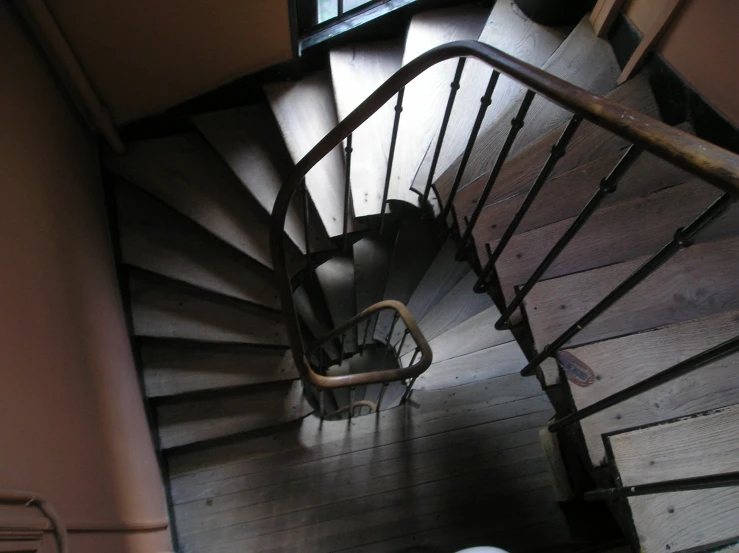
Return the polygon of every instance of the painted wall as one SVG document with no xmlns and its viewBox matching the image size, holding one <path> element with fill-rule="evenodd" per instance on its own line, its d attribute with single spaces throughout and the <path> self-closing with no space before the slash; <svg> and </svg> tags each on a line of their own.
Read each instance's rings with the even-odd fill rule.
<svg viewBox="0 0 739 553">
<path fill-rule="evenodd" d="M 664 58 L 669 63 L 710 103 L 730 120 L 739 126 L 739 73 L 736 60 L 736 34 L 739 27 L 739 0 L 688 0 L 667 34 L 662 41 L 658 49 Z M 626 7 L 626 15 L 642 33 L 650 27 L 667 0 L 632 0 Z"/>
<path fill-rule="evenodd" d="M 130 351 L 117 284 L 93 138 L 63 96 L 43 58 L 28 39 L 7 2 L 0 2 L 0 173 L 0 488 L 35 491 L 51 501 L 67 525 L 106 528 L 129 524 L 166 525 L 166 503 Z M 70 549 L 75 552 L 152 553 L 171 550 L 168 530 L 148 532 L 73 534 Z"/>
<path fill-rule="evenodd" d="M 48 6 L 99 94 L 110 109 L 116 123 L 121 124 L 155 113 L 243 76 L 292 58 L 288 0 L 45 0 Z"/>
</svg>

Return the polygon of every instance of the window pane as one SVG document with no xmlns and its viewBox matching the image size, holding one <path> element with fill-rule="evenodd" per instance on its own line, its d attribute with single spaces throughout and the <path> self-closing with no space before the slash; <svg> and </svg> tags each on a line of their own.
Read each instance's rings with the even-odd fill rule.
<svg viewBox="0 0 739 553">
<path fill-rule="evenodd" d="M 338 16 L 338 0 L 317 0 L 317 23 L 319 24 L 329 19 L 334 18 Z"/>
<path fill-rule="evenodd" d="M 360 6 L 367 3 L 371 1 L 372 0 L 344 0 L 344 10 L 345 12 Z"/>
</svg>

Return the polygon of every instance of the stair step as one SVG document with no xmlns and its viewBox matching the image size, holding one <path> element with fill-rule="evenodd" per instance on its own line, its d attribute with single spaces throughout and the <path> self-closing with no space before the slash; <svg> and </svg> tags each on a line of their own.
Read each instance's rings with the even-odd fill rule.
<svg viewBox="0 0 739 553">
<path fill-rule="evenodd" d="M 602 95 L 613 89 L 620 70 L 609 43 L 596 37 L 586 15 L 553 55 L 541 69 L 549 73 L 595 94 Z M 487 131 L 479 135 L 461 182 L 463 186 L 490 172 L 497 161 L 497 156 L 510 130 L 510 123 L 517 113 L 523 96 L 521 94 Z M 513 156 L 535 140 L 556 128 L 570 118 L 568 112 L 538 95 L 532 103 L 527 115 L 525 125 L 519 133 L 509 155 Z M 453 183 L 460 163 L 459 158 L 435 181 L 442 198 L 446 199 Z"/>
<path fill-rule="evenodd" d="M 382 299 L 391 299 L 407 304 L 418 284 L 434 259 L 441 245 L 438 235 L 438 228 L 433 220 L 421 220 L 405 219 L 400 226 L 397 236 L 384 293 Z M 393 319 L 393 313 L 385 311 L 378 318 L 375 331 L 375 339 L 383 341 L 387 338 Z"/>
<path fill-rule="evenodd" d="M 669 261 L 576 335 L 567 345 L 572 346 L 615 337 L 733 309 L 739 307 L 739 259 L 736 254 L 739 249 L 739 237 L 716 242 L 699 244 L 679 252 Z M 538 351 L 553 341 L 645 262 L 649 258 L 643 257 L 631 261 L 539 282 L 523 302 Z"/>
<path fill-rule="evenodd" d="M 270 105 L 279 125 L 289 152 L 295 164 L 302 159 L 321 139 L 337 125 L 337 117 L 329 73 L 322 71 L 308 75 L 300 81 L 271 83 L 264 86 Z M 345 180 L 344 159 L 342 147 L 338 145 L 309 171 L 305 178 L 306 184 L 313 202 L 317 209 L 324 227 L 330 237 L 341 236 L 343 232 L 344 208 L 344 186 Z M 360 229 L 350 211 L 348 222 L 348 231 L 352 232 Z"/>
<path fill-rule="evenodd" d="M 272 267 L 269 245 L 269 233 L 266 217 L 260 215 L 258 206 L 250 205 L 250 198 L 239 181 L 209 144 L 197 132 L 135 142 L 128 145 L 127 153 L 121 156 L 113 154 L 106 156 L 105 164 L 109 169 L 144 189 L 254 260 L 268 267 Z"/>
<path fill-rule="evenodd" d="M 398 40 L 348 45 L 330 51 L 330 65 L 337 112 L 339 121 L 343 120 L 373 92 L 401 67 L 403 46 Z M 352 138 L 351 177 L 352 198 L 355 216 L 360 217 L 380 214 L 394 118 L 394 104 L 391 100 L 354 131 Z"/>
<path fill-rule="evenodd" d="M 262 265 L 251 262 L 235 249 L 219 240 L 199 226 L 140 189 L 120 179 L 115 184 L 115 192 L 122 259 L 126 264 L 137 267 L 217 293 L 276 309 L 280 308 L 279 296 L 274 286 L 274 275 Z"/>
<path fill-rule="evenodd" d="M 299 376 L 290 351 L 283 348 L 260 348 L 230 344 L 207 344 L 155 339 L 144 339 L 138 344 L 143 371 L 144 383 L 147 397 L 153 398 L 288 380 L 295 380 Z"/>
<path fill-rule="evenodd" d="M 430 341 L 474 316 L 488 309 L 493 306 L 493 300 L 486 294 L 480 294 L 473 291 L 473 287 L 478 275 L 471 271 L 460 280 L 449 293 L 447 293 L 419 322 L 419 326 L 425 338 Z M 407 353 L 415 348 L 415 344 L 406 343 L 401 354 Z"/>
<path fill-rule="evenodd" d="M 499 238 L 513 215 L 497 220 L 498 214 L 494 210 L 497 205 L 507 205 L 508 200 L 518 207 L 538 176 L 551 152 L 551 148 L 557 141 L 566 127 L 564 123 L 535 140 L 507 159 L 486 202 L 486 207 L 481 214 L 477 228 L 496 226 L 489 241 Z M 539 205 L 545 205 L 544 196 L 557 184 L 569 183 L 565 175 L 574 176 L 592 162 L 615 155 L 620 157 L 628 146 L 626 141 L 594 124 L 585 121 L 580 126 L 567 148 L 566 154 L 558 161 L 549 178 L 549 183 L 542 190 L 539 197 L 532 207 L 532 211 Z M 639 76 L 607 93 L 603 97 L 650 116 L 659 119 L 659 112 L 646 76 Z M 455 203 L 461 226 L 465 215 L 471 215 L 475 208 L 480 194 L 488 179 L 487 173 L 458 191 Z M 655 159 L 649 153 L 636 163 L 645 165 L 644 160 Z M 604 176 L 598 174 L 595 181 L 589 182 L 588 191 Z M 530 212 L 524 220 L 524 224 L 534 215 Z M 599 166 L 590 169 L 594 172 Z M 631 175 L 637 172 L 632 168 Z"/>
<path fill-rule="evenodd" d="M 337 256 L 317 267 L 315 273 L 324 295 L 333 323 L 333 328 L 340 326 L 356 315 L 355 291 L 354 282 L 354 265 L 351 257 Z M 357 334 L 356 327 L 345 333 L 344 353 L 350 353 L 357 350 Z"/>
<path fill-rule="evenodd" d="M 197 115 L 192 118 L 198 129 L 221 156 L 254 199 L 267 214 L 271 214 L 277 194 L 286 181 L 293 166 L 276 122 L 268 106 L 264 103 Z M 285 224 L 285 230 L 295 246 L 304 254 L 305 248 L 302 195 L 298 194 L 292 203 Z M 312 251 L 325 250 L 330 244 L 321 224 L 314 224 L 311 233 Z M 319 221 L 316 217 L 311 217 L 311 221 Z M 316 211 L 311 203 L 311 210 Z"/>
<path fill-rule="evenodd" d="M 492 306 L 461 323 L 437 337 L 429 341 L 433 354 L 433 362 L 437 363 L 476 352 L 514 340 L 513 336 L 509 330 L 497 331 L 494 326 L 500 315 L 496 307 Z M 401 357 L 403 366 L 408 366 L 412 357 L 410 352 Z"/>
<path fill-rule="evenodd" d="M 388 275 L 394 245 L 390 235 L 366 237 L 356 242 L 353 246 L 354 270 L 355 289 L 357 313 L 361 312 L 376 303 L 382 300 Z M 360 343 L 364 343 L 365 335 L 370 343 L 374 334 L 376 318 L 372 317 L 357 327 L 357 332 Z M 370 328 L 365 328 L 368 323 Z"/>
<path fill-rule="evenodd" d="M 728 407 L 634 430 L 615 433 L 605 438 L 609 445 L 623 486 L 629 486 L 739 471 L 739 405 Z M 637 496 L 628 499 L 640 547 L 645 553 L 661 553 L 667 550 L 677 551 L 708 546 L 714 543 L 739 538 L 736 522 L 739 518 L 739 488 L 733 487 Z"/>
<path fill-rule="evenodd" d="M 544 275 L 545 280 L 625 261 L 655 253 L 671 240 L 676 230 L 694 219 L 720 195 L 715 188 L 699 180 L 693 181 L 643 197 L 596 211 L 575 237 L 561 253 Z M 576 219 L 572 217 L 513 237 L 496 264 L 499 279 L 507 301 L 511 301 L 515 295 L 514 286 L 525 282 Z M 739 226 L 734 222 L 739 214 L 739 206 L 734 206 L 728 213 L 698 237 L 700 242 L 722 239 L 739 233 Z M 495 249 L 497 241 L 490 246 Z"/>
<path fill-rule="evenodd" d="M 560 30 L 537 24 L 523 14 L 512 0 L 496 2 L 478 39 L 479 40 L 536 67 L 544 65 L 565 39 L 567 34 Z M 467 61 L 437 164 L 435 174 L 440 175 L 463 153 L 480 106 L 480 100 L 484 94 L 493 69 L 478 60 L 470 58 Z M 491 103 L 488 107 L 480 131 L 488 129 L 508 107 L 510 103 L 524 89 L 516 81 L 502 74 L 497 81 Z M 425 190 L 437 142 L 435 137 L 430 144 L 413 182 L 413 188 L 421 193 Z"/>
<path fill-rule="evenodd" d="M 648 331 L 565 350 L 557 355 L 560 363 L 592 376 L 592 382 L 585 386 L 575 385 L 566 380 L 574 407 L 581 409 L 736 336 L 739 310 L 733 310 Z M 596 467 L 605 461 L 605 452 L 601 435 L 621 429 L 634 427 L 733 403 L 737 393 L 736 376 L 730 376 L 735 373 L 736 355 L 717 362 L 599 413 L 583 419 L 580 424 L 591 461 Z"/>
<path fill-rule="evenodd" d="M 303 397 L 302 386 L 299 381 L 294 381 L 263 386 L 256 386 L 217 395 L 207 395 L 195 398 L 180 398 L 175 401 L 160 402 L 156 408 L 161 448 L 166 449 L 226 437 L 241 433 L 269 427 L 302 418 L 310 414 L 312 409 Z"/>
<path fill-rule="evenodd" d="M 428 147 L 437 138 L 458 60 L 447 60 L 428 69 L 406 86 L 398 133 L 397 143 L 388 198 L 418 205 L 418 196 L 411 191 L 410 187 Z M 423 12 L 413 16 L 408 29 L 403 58 L 403 66 L 436 46 L 459 40 L 477 40 L 484 26 L 489 12 L 476 6 L 461 6 Z"/>
<path fill-rule="evenodd" d="M 134 331 L 137 336 L 186 339 L 190 340 L 275 345 L 283 346 L 288 344 L 285 330 L 279 313 L 221 296 L 208 293 L 184 284 L 130 268 L 128 281 Z"/>
</svg>

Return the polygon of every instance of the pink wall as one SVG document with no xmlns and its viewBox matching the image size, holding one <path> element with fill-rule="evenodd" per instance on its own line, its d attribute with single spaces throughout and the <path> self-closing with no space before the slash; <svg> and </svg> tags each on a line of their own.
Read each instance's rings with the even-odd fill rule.
<svg viewBox="0 0 739 553">
<path fill-rule="evenodd" d="M 73 527 L 94 525 L 102 529 L 130 525 L 166 525 L 166 507 L 163 488 L 149 434 L 128 342 L 115 274 L 93 139 L 59 90 L 40 54 L 33 48 L 6 2 L 0 3 L 0 267 L 0 488 L 33 490 L 47 497 L 55 506 L 65 523 Z M 171 550 L 168 529 L 145 532 L 71 534 L 72 551 L 155 553 Z"/>
</svg>

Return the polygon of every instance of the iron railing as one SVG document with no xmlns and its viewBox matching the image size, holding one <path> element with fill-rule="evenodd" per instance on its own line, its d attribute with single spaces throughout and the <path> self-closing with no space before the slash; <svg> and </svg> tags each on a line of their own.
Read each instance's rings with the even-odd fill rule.
<svg viewBox="0 0 739 553">
<path fill-rule="evenodd" d="M 472 41 L 462 41 L 443 45 L 427 52 L 401 68 L 332 130 L 298 163 L 277 197 L 271 220 L 271 248 L 290 345 L 297 366 L 304 380 L 319 390 L 409 380 L 408 394 L 414 380 L 431 362 L 431 352 L 413 319 L 402 304 L 377 304 L 333 331 L 325 339 L 332 339 L 357 325 L 378 309 L 392 307 L 403 321 L 422 355 L 420 362 L 410 367 L 369 373 L 330 377 L 321 374 L 322 366 L 313 367 L 308 360 L 295 306 L 285 255 L 285 220 L 292 198 L 300 191 L 307 195 L 303 177 L 326 155 L 346 139 L 346 165 L 343 244 L 346 249 L 351 173 L 352 133 L 387 102 L 396 97 L 395 113 L 380 215 L 380 233 L 385 222 L 389 189 L 406 85 L 428 68 L 449 59 L 459 58 L 436 144 L 429 177 L 419 200 L 424 204 L 433 190 L 439 209 L 439 221 L 446 228 L 450 214 L 454 225 L 459 228 L 454 202 L 456 193 L 463 184 L 465 166 L 470 157 L 487 108 L 492 99 L 499 75 L 507 75 L 527 89 L 471 217 L 465 219 L 466 225 L 457 257 L 463 257 L 474 239 L 475 226 L 520 130 L 533 100 L 538 95 L 570 112 L 571 118 L 558 140 L 553 145 L 549 156 L 494 251 L 488 246 L 489 258 L 481 268 L 475 290 L 482 293 L 497 285 L 495 265 L 584 120 L 624 139 L 631 145 L 618 163 L 594 188 L 593 196 L 508 305 L 500 305 L 502 315 L 496 326 L 501 329 L 510 326 L 510 319 L 529 292 L 608 195 L 613 192 L 626 171 L 643 152 L 648 152 L 700 178 L 723 191 L 723 195 L 692 223 L 676 231 L 673 239 L 560 336 L 534 356 L 520 373 L 528 375 L 610 307 L 683 248 L 689 247 L 697 235 L 720 216 L 739 195 L 739 156 L 631 109 L 588 92 L 485 44 Z M 476 58 L 493 69 L 451 189 L 443 198 L 433 185 L 436 166 L 467 58 Z M 554 423 L 550 429 L 556 430 L 589 414 L 609 403 L 617 403 L 659 382 L 665 382 L 684 374 L 684 363 L 681 368 L 668 371 Z M 703 366 L 705 358 L 715 355 L 715 348 L 692 359 L 691 370 Z M 307 212 L 305 218 L 306 231 L 307 273 L 312 275 Z M 721 356 L 737 350 L 733 341 L 727 348 L 719 349 Z"/>
</svg>

